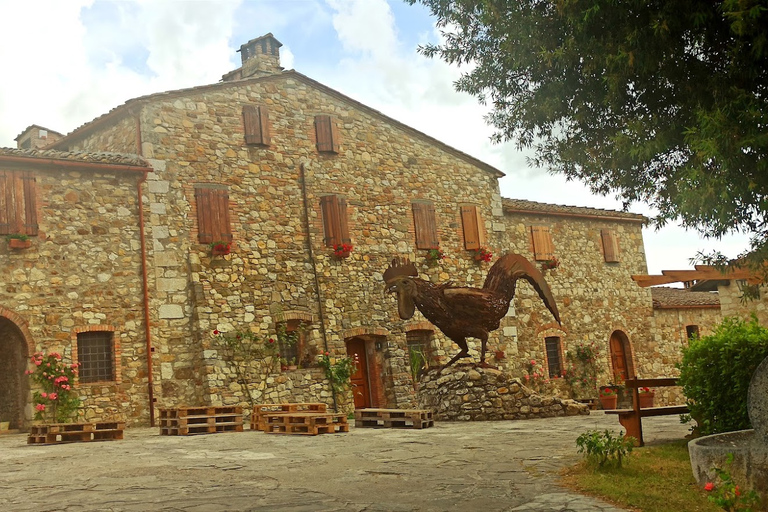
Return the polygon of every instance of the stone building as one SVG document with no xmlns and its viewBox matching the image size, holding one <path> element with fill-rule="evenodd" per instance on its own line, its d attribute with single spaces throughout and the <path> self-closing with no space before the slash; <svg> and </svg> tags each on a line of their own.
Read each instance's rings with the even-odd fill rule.
<svg viewBox="0 0 768 512">
<path fill-rule="evenodd" d="M 15 268 L 0 298 L 0 320 L 11 335 L 0 339 L 0 352 L 25 354 L 55 348 L 79 361 L 77 345 L 84 330 L 103 336 L 102 350 L 113 363 L 113 372 L 81 387 L 89 419 L 120 415 L 133 424 L 152 422 L 155 407 L 194 404 L 248 404 L 214 332 L 247 329 L 279 339 L 281 356 L 299 363 L 297 370 L 264 369 L 248 391 L 255 402 L 334 401 L 326 376 L 315 364 L 318 354 L 351 355 L 358 363 L 351 393 L 338 397 L 341 410 L 369 406 L 403 407 L 414 404 L 414 353 L 431 364 L 445 363 L 458 349 L 418 313 L 409 321 L 399 320 L 394 299 L 383 295 L 382 273 L 394 255 L 409 256 L 425 279 L 480 287 L 491 264 L 474 259 L 476 249 L 485 248 L 496 256 L 514 250 L 539 263 L 557 257 L 561 265 L 546 272 L 564 322 L 558 326 L 527 284 L 521 282 L 513 307 L 489 341 L 491 353 L 498 351 L 496 364 L 520 377 L 528 360 L 536 357 L 553 374 L 564 365 L 565 353 L 579 342 L 595 342 L 603 351 L 601 381 L 613 380 L 619 373 L 665 376 L 671 366 L 656 364 L 652 293 L 632 282 L 631 275 L 646 273 L 640 215 L 504 199 L 499 194 L 500 171 L 303 75 L 280 68 L 279 42 L 269 33 L 240 47 L 243 66 L 225 75 L 220 83 L 134 98 L 51 143 L 43 152 L 2 151 L 17 167 L 36 171 L 37 216 L 41 231 L 26 252 L 6 255 Z M 0 401 L 28 402 L 20 383 Z M 446 258 L 430 262 L 429 251 L 440 248 Z M 353 246 L 350 254 L 334 254 L 341 243 Z M 285 343 L 279 332 L 295 334 L 296 344 Z M 228 247 L 227 254 L 213 254 L 213 243 Z"/>
</svg>

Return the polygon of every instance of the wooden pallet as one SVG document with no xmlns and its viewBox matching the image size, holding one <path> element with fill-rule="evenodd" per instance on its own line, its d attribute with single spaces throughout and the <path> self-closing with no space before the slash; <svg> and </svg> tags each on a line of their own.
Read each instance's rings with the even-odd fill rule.
<svg viewBox="0 0 768 512">
<path fill-rule="evenodd" d="M 265 432 L 279 434 L 290 434 L 313 435 L 332 433 L 336 433 L 349 432 L 349 424 L 345 415 L 341 414 L 316 412 L 294 412 L 290 413 L 280 412 L 264 414 Z"/>
<path fill-rule="evenodd" d="M 264 421 L 264 415 L 268 413 L 272 414 L 300 412 L 327 412 L 327 405 L 324 403 L 285 403 L 281 404 L 259 404 L 255 406 L 251 418 L 250 429 L 257 430 L 266 431 L 266 425 Z"/>
<path fill-rule="evenodd" d="M 403 428 L 422 429 L 434 426 L 433 412 L 428 410 L 386 409 L 359 409 L 355 411 L 355 427 L 383 428 Z"/>
<path fill-rule="evenodd" d="M 116 440 L 122 440 L 125 426 L 125 422 L 99 422 L 97 423 L 85 423 L 33 425 L 30 430 L 27 441 L 28 444 L 56 444 L 72 442 L 82 442 Z"/>
<path fill-rule="evenodd" d="M 242 408 L 238 406 L 213 406 L 211 407 L 184 407 L 160 409 L 159 426 L 161 435 L 190 435 L 229 432 L 243 432 Z"/>
</svg>

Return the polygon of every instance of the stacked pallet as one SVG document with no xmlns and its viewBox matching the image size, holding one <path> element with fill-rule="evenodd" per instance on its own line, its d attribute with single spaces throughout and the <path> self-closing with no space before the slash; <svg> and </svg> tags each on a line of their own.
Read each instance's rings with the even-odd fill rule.
<svg viewBox="0 0 768 512">
<path fill-rule="evenodd" d="M 212 406 L 210 407 L 183 407 L 160 409 L 160 435 L 190 435 L 226 432 L 243 432 L 242 408 L 238 406 Z"/>
<path fill-rule="evenodd" d="M 355 411 L 355 427 L 361 427 L 384 428 L 406 428 L 421 429 L 430 427 L 434 425 L 433 415 L 432 411 L 427 410 L 385 409 L 359 409 Z"/>
<path fill-rule="evenodd" d="M 332 433 L 349 432 L 349 425 L 345 415 L 325 412 L 281 412 L 277 413 L 263 413 L 263 421 L 265 425 L 264 431 L 268 433 L 295 434 L 314 435 Z"/>
<path fill-rule="evenodd" d="M 125 422 L 100 422 L 98 423 L 68 423 L 37 425 L 32 425 L 27 442 L 29 444 L 53 444 L 73 442 L 83 442 L 113 440 L 122 440 L 125 426 Z"/>
<path fill-rule="evenodd" d="M 312 412 L 325 413 L 328 406 L 324 403 L 283 403 L 281 404 L 259 404 L 254 406 L 254 410 L 251 416 L 251 422 L 250 426 L 252 430 L 266 431 L 266 425 L 264 421 L 265 414 L 274 414 L 300 412 Z"/>
</svg>

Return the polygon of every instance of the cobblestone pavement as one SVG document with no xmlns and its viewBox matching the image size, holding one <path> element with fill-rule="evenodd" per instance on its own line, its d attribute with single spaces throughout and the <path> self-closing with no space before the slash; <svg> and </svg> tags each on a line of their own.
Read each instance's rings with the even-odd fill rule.
<svg viewBox="0 0 768 512">
<path fill-rule="evenodd" d="M 419 430 L 352 428 L 349 433 L 313 436 L 275 435 L 252 431 L 183 437 L 160 436 L 157 428 L 126 429 L 125 440 L 55 445 L 27 445 L 25 434 L 0 435 L 0 510 L 12 512 L 37 511 L 172 511 L 176 512 L 245 511 L 443 511 L 622 512 L 602 501 L 572 493 L 558 486 L 556 471 L 579 460 L 574 439 L 589 428 L 620 430 L 616 417 L 595 412 L 588 416 L 518 421 L 455 423 L 437 422 L 434 428 Z M 647 444 L 684 437 L 688 429 L 674 416 L 645 419 L 643 423 Z"/>
</svg>

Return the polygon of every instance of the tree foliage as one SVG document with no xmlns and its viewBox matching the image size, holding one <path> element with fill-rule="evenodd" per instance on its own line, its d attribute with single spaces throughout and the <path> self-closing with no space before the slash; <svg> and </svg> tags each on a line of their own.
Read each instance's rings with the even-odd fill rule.
<svg viewBox="0 0 768 512">
<path fill-rule="evenodd" d="M 750 382 L 757 367 L 768 355 L 768 330 L 758 324 L 755 317 L 749 322 L 734 318 L 726 318 L 712 335 L 693 340 L 683 352 L 683 358 L 679 366 L 681 372 L 679 382 L 688 401 L 692 417 L 697 420 L 702 434 L 711 434 L 746 429 L 750 428 L 747 399 Z"/>
<path fill-rule="evenodd" d="M 421 46 L 422 53 L 456 64 L 472 66 L 455 84 L 457 90 L 470 93 L 492 107 L 487 120 L 497 129 L 494 140 L 515 140 L 521 148 L 535 148 L 534 164 L 587 183 L 594 193 L 614 194 L 628 205 L 639 200 L 658 210 L 657 225 L 674 220 L 711 238 L 738 231 L 753 235 L 752 251 L 766 252 L 768 187 L 768 0 L 627 0 L 405 0 L 426 5 L 437 18 L 444 37 L 443 43 Z"/>
</svg>

